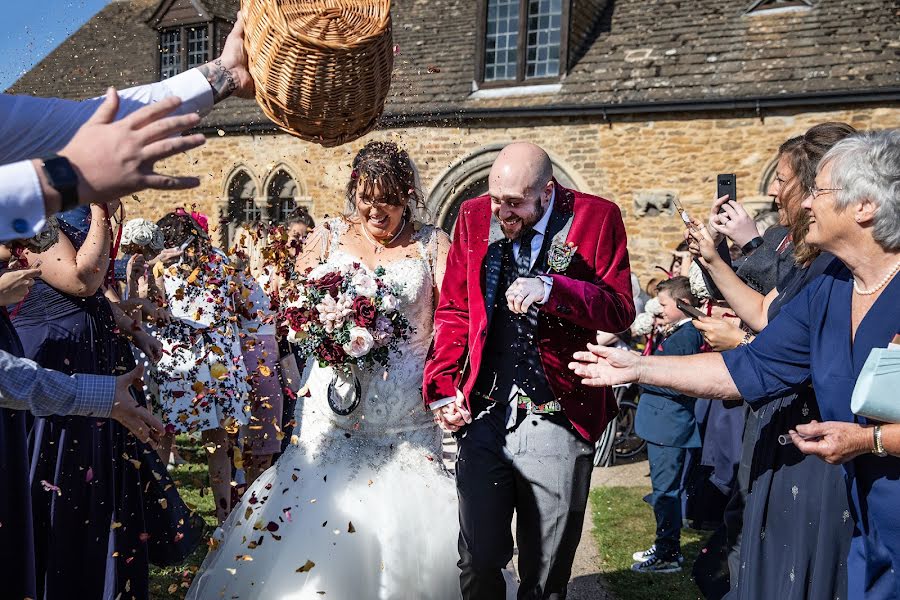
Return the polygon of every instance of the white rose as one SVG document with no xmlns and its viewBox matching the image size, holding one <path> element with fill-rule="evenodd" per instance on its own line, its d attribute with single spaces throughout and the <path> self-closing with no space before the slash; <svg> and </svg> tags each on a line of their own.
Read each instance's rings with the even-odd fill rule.
<svg viewBox="0 0 900 600">
<path fill-rule="evenodd" d="M 122 229 L 121 244 L 125 246 L 132 245 L 149 248 L 156 253 L 160 252 L 164 247 L 164 237 L 159 227 L 154 223 L 145 219 L 138 218 L 127 221 Z"/>
<path fill-rule="evenodd" d="M 698 299 L 701 300 L 710 298 L 710 294 L 703 276 L 702 270 L 696 262 L 692 262 L 690 266 L 689 277 L 690 286 L 692 294 Z"/>
<path fill-rule="evenodd" d="M 378 288 L 376 280 L 364 270 L 361 270 L 354 274 L 351 280 L 351 284 L 355 289 L 357 294 L 363 296 L 371 298 L 374 297 L 377 292 Z"/>
<path fill-rule="evenodd" d="M 366 329 L 362 327 L 352 327 L 349 331 L 350 341 L 342 346 L 344 351 L 350 356 L 356 358 L 362 357 L 370 352 L 374 346 L 374 340 L 370 332 Z"/>
<path fill-rule="evenodd" d="M 381 304 L 382 310 L 389 313 L 398 310 L 400 305 L 399 299 L 395 296 L 393 294 L 387 293 L 382 298 Z"/>
<path fill-rule="evenodd" d="M 294 344 L 298 344 L 302 342 L 307 336 L 307 331 L 296 331 L 290 327 L 286 338 L 288 342 Z"/>
</svg>

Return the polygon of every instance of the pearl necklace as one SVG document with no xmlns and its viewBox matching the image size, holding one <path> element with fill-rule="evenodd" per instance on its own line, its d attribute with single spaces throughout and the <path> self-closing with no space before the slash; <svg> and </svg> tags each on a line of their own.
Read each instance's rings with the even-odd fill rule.
<svg viewBox="0 0 900 600">
<path fill-rule="evenodd" d="M 368 231 L 364 223 L 361 223 L 361 227 L 364 235 L 369 242 L 373 245 L 376 254 L 380 253 L 388 246 L 397 240 L 403 232 L 407 224 L 407 220 L 404 218 L 401 223 L 401 225 L 397 232 L 390 240 L 384 241 L 376 240 Z"/>
<path fill-rule="evenodd" d="M 854 291 L 860 295 L 872 295 L 882 289 L 900 269 L 900 260 L 895 265 L 892 270 L 888 272 L 884 278 L 873 288 L 866 290 L 860 289 L 855 278 L 853 280 Z"/>
</svg>

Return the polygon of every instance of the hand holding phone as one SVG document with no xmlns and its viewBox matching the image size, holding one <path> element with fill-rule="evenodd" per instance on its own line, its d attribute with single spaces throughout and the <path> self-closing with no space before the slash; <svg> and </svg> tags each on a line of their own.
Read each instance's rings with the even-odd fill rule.
<svg viewBox="0 0 900 600">
<path fill-rule="evenodd" d="M 728 202 L 733 202 L 737 201 L 736 184 L 736 178 L 735 174 L 719 174 L 717 177 L 717 188 L 716 197 L 720 198 L 726 195 L 728 196 L 728 201 L 720 206 L 718 212 L 721 213 L 725 210 L 724 205 Z"/>
<path fill-rule="evenodd" d="M 707 316 L 705 314 L 695 307 L 691 305 L 680 299 L 676 299 L 676 305 L 678 309 L 692 318 L 697 319 Z"/>
</svg>

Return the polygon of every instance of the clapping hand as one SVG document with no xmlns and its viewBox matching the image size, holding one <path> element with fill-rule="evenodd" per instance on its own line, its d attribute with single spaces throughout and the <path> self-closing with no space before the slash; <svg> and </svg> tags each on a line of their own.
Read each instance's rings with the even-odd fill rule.
<svg viewBox="0 0 900 600">
<path fill-rule="evenodd" d="M 641 357 L 627 350 L 607 347 L 588 343 L 587 350 L 574 353 L 574 361 L 568 364 L 569 368 L 582 378 L 581 383 L 591 387 L 602 387 L 634 382 L 638 381 Z"/>
</svg>

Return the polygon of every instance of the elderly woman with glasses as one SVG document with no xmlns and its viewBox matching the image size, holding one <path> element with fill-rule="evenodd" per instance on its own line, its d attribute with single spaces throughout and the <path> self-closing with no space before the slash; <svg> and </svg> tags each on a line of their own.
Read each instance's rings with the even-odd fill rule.
<svg viewBox="0 0 900 600">
<path fill-rule="evenodd" d="M 881 424 L 852 414 L 849 401 L 857 378 L 871 350 L 886 347 L 900 330 L 900 185 L 900 129 L 853 136 L 836 144 L 819 163 L 815 184 L 802 204 L 810 216 L 808 242 L 838 257 L 830 267 L 792 300 L 752 343 L 721 354 L 713 353 L 684 357 L 639 357 L 616 349 L 590 346 L 588 352 L 579 352 L 570 366 L 588 385 L 603 386 L 630 382 L 671 387 L 685 394 L 724 400 L 742 398 L 756 406 L 812 382 L 824 422 L 814 422 L 786 432 L 801 452 L 817 455 L 827 462 L 844 465 L 852 516 L 856 524 L 848 558 L 849 598 L 900 598 L 900 518 L 896 512 L 900 489 L 900 424 Z"/>
</svg>

